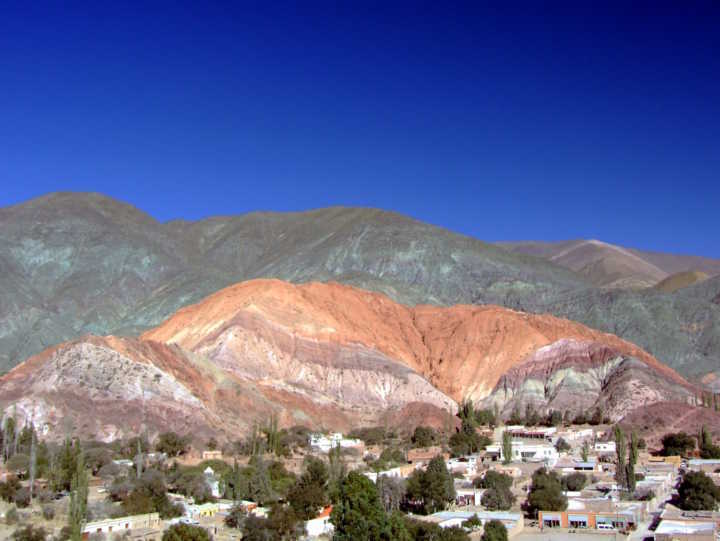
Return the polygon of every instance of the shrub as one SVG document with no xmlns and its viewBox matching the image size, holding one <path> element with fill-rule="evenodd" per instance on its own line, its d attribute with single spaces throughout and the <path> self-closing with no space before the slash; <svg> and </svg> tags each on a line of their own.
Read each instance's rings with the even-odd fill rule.
<svg viewBox="0 0 720 541">
<path fill-rule="evenodd" d="M 50 520 L 54 519 L 55 515 L 55 508 L 51 505 L 44 505 L 42 509 L 43 518 L 46 520 Z"/>
<path fill-rule="evenodd" d="M 5 521 L 7 525 L 12 525 L 16 524 L 19 520 L 19 515 L 17 510 L 15 507 L 11 507 L 6 513 L 5 517 Z"/>
<path fill-rule="evenodd" d="M 482 541 L 507 541 L 508 537 L 507 530 L 504 525 L 500 521 L 496 520 L 489 520 L 485 525 L 483 534 L 481 538 Z"/>
</svg>

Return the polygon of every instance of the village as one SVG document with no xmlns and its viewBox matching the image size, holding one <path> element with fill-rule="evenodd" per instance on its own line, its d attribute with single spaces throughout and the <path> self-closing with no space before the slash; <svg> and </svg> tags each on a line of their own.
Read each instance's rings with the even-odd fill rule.
<svg viewBox="0 0 720 541">
<path fill-rule="evenodd" d="M 41 529 L 46 537 L 26 537 L 30 539 L 72 539 L 71 524 L 77 491 L 77 478 L 87 472 L 85 513 L 74 534 L 93 541 L 107 540 L 162 541 L 172 529 L 200 528 L 214 540 L 263 539 L 333 539 L 340 514 L 333 508 L 353 505 L 344 499 L 345 487 L 351 482 L 372 494 L 388 524 L 398 517 L 415 534 L 409 538 L 539 541 L 543 539 L 635 539 L 714 541 L 720 530 L 720 514 L 715 511 L 720 495 L 720 460 L 706 457 L 704 449 L 717 450 L 706 431 L 697 438 L 675 433 L 663 439 L 663 448 L 650 451 L 643 440 L 611 424 L 495 424 L 470 408 L 472 420 L 460 410 L 461 422 L 449 439 L 430 427 L 417 427 L 412 434 L 400 435 L 380 427 L 360 429 L 347 434 L 314 432 L 300 427 L 280 430 L 272 423 L 257 429 L 249 439 L 220 447 L 214 439 L 200 446 L 172 433 L 161 435 L 153 446 L 141 438 L 102 446 L 85 445 L 78 456 L 79 444 L 67 443 L 54 454 L 33 435 L 27 429 L 10 431 L 6 422 L 0 476 L 0 539 L 21 539 Z M 712 486 L 704 494 L 694 493 L 683 500 L 683 483 L 694 476 L 712 480 Z M 80 455 L 80 474 L 57 468 Z M 37 466 L 29 467 L 33 456 Z"/>
</svg>

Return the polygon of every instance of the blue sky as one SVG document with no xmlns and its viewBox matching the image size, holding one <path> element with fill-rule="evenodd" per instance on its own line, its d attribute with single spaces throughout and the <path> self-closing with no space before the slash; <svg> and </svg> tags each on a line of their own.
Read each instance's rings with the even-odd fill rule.
<svg viewBox="0 0 720 541">
<path fill-rule="evenodd" d="M 54 190 L 98 191 L 128 201 L 162 220 L 266 210 L 299 210 L 335 205 L 362 205 L 394 210 L 486 240 L 593 238 L 640 248 L 720 257 L 720 5 L 716 2 L 608 2 L 463 3 L 328 3 L 138 3 L 135 9 L 104 3 L 5 3 L 0 17 L 0 207 Z"/>
</svg>

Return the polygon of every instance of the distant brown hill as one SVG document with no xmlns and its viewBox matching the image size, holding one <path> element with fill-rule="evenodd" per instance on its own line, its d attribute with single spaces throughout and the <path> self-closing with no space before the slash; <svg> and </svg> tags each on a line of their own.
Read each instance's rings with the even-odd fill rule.
<svg viewBox="0 0 720 541">
<path fill-rule="evenodd" d="M 674 274 L 667 277 L 654 286 L 658 290 L 667 293 L 671 293 L 676 291 L 704 281 L 709 278 L 708 274 L 700 271 L 687 271 Z"/>
<path fill-rule="evenodd" d="M 514 252 L 540 257 L 574 271 L 582 275 L 595 285 L 601 287 L 638 289 L 654 286 L 672 275 L 689 272 L 698 272 L 709 276 L 720 275 L 720 261 L 703 257 L 667 254 L 643 251 L 611 244 L 596 240 L 573 240 L 553 243 L 547 242 L 507 242 L 498 244 Z"/>
<path fill-rule="evenodd" d="M 340 428 L 394 421 L 402 423 L 439 421 L 456 411 L 457 402 L 468 397 L 489 406 L 496 403 L 504 412 L 531 402 L 539 409 L 590 410 L 599 406 L 615 420 L 642 405 L 655 402 L 692 400 L 694 393 L 683 378 L 637 346 L 611 335 L 548 315 L 532 315 L 495 306 L 404 306 L 383 295 L 335 283 L 292 284 L 277 280 L 254 280 L 233 285 L 181 310 L 139 338 L 87 337 L 52 348 L 26 361 L 0 379 L 0 409 L 26 416 L 59 437 L 70 429 L 107 439 L 136 432 L 143 423 L 152 431 L 171 430 L 199 435 L 215 433 L 229 438 L 248 429 L 252 423 L 275 413 L 284 425 L 303 424 L 319 428 Z M 422 417 L 407 414 L 412 411 L 425 411 Z"/>
</svg>

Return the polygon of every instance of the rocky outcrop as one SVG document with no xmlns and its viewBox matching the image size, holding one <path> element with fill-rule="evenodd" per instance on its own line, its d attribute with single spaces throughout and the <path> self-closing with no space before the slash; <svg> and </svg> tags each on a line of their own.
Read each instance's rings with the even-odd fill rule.
<svg viewBox="0 0 720 541">
<path fill-rule="evenodd" d="M 628 412 L 648 404 L 670 401 L 688 402 L 694 399 L 688 387 L 680 384 L 669 374 L 650 369 L 646 363 L 601 343 L 564 339 L 539 349 L 504 375 L 484 403 L 492 407 L 498 406 L 506 415 L 515 409 L 522 412 L 525 405 L 530 404 L 542 411 L 548 410 L 593 412 L 599 406 L 607 416 L 616 422 Z"/>
</svg>

